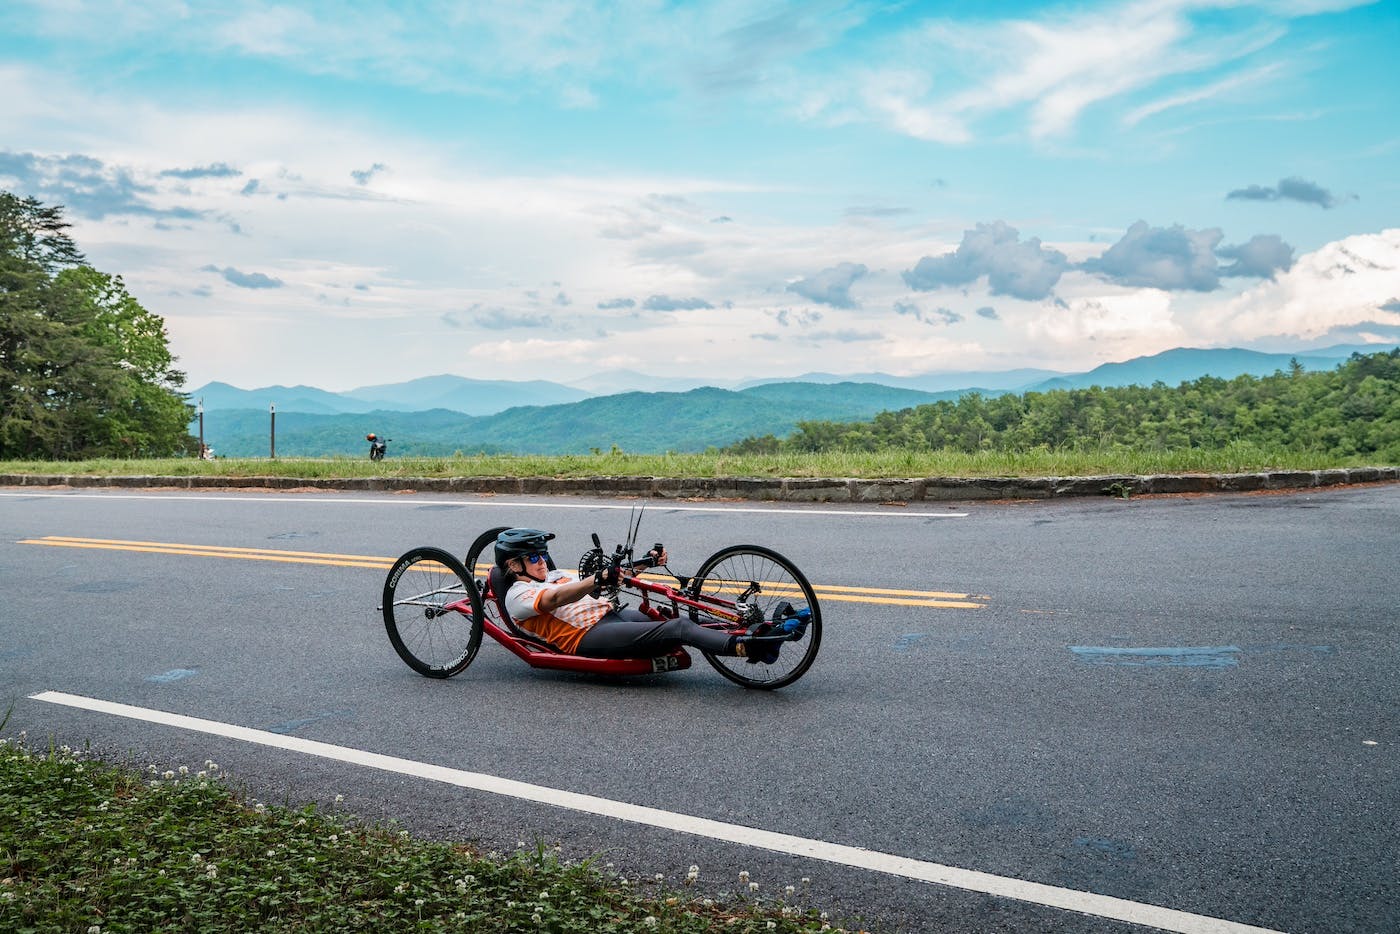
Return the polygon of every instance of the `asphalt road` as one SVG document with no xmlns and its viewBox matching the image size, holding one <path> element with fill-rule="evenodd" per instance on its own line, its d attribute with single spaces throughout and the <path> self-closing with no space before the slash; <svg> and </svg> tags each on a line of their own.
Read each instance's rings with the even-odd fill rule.
<svg viewBox="0 0 1400 934">
<path fill-rule="evenodd" d="M 1089 893 L 1128 901 L 1127 915 L 1151 926 L 1150 905 L 1229 922 L 1291 932 L 1400 931 L 1400 646 L 1400 485 L 1308 493 L 887 507 L 651 502 L 640 537 L 665 542 L 682 573 L 727 543 L 760 543 L 788 555 L 818 587 L 848 587 L 849 600 L 825 600 L 822 652 L 807 677 L 778 693 L 744 691 L 699 659 L 690 671 L 619 681 L 531 670 L 489 642 L 466 673 L 444 682 L 417 677 L 393 655 L 375 607 L 388 561 L 411 546 L 434 543 L 460 552 L 482 528 L 510 523 L 557 530 L 565 564 L 599 531 L 606 545 L 623 536 L 631 502 L 357 494 L 0 491 L 0 703 L 15 705 L 7 730 L 164 768 L 214 759 L 263 801 L 332 801 L 372 819 L 394 818 L 417 833 L 505 849 L 538 841 L 608 861 L 635 879 L 663 872 L 674 884 L 698 864 L 702 892 L 734 892 L 745 869 L 769 897 L 793 883 L 799 900 L 888 931 L 1143 931 L 1147 926 L 1043 905 L 1045 893 Z M 50 690 L 456 769 L 904 858 L 903 864 L 976 870 L 987 884 L 965 889 L 595 815 L 246 741 L 31 698 Z M 958 598 L 893 598 L 878 589 L 966 594 Z M 245 550 L 202 554 L 136 542 Z"/>
</svg>

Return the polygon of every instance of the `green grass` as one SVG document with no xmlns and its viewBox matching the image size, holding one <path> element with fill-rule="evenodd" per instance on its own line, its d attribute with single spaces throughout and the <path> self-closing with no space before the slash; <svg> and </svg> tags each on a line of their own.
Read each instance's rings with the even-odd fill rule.
<svg viewBox="0 0 1400 934">
<path fill-rule="evenodd" d="M 441 458 L 392 458 L 377 464 L 362 458 L 221 459 L 209 462 L 192 459 L 98 460 L 71 462 L 0 461 L 0 473 L 45 474 L 335 478 L 531 476 L 540 477 L 640 476 L 649 477 L 850 477 L 854 478 L 1083 476 L 1109 474 L 1220 473 L 1378 466 L 1373 460 L 1282 449 L 1266 449 L 1242 443 L 1215 450 L 1190 449 L 1136 450 L 1108 447 L 1094 449 L 964 452 L 904 450 L 807 454 L 742 455 L 713 453 L 645 455 L 614 451 L 594 455 L 530 456 L 479 455 Z"/>
<path fill-rule="evenodd" d="M 269 807 L 246 799 L 212 762 L 165 771 L 121 768 L 64 748 L 33 752 L 19 739 L 0 739 L 0 929 L 7 932 L 268 931 L 291 932 L 349 931 L 738 932 L 817 932 L 829 927 L 824 915 L 808 905 L 807 884 L 757 893 L 744 876 L 725 881 L 739 892 L 718 900 L 696 896 L 690 876 L 675 889 L 659 879 L 627 880 L 593 861 L 570 862 L 542 843 L 504 855 L 478 853 L 463 845 L 415 840 L 405 831 L 366 824 L 332 809 Z"/>
</svg>

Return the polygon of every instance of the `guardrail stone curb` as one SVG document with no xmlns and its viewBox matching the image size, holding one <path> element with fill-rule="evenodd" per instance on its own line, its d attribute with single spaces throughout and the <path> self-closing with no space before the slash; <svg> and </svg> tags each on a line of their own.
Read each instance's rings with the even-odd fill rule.
<svg viewBox="0 0 1400 934">
<path fill-rule="evenodd" d="M 65 486 L 75 488 L 296 489 L 382 492 L 407 491 L 494 495 L 576 495 L 652 497 L 668 499 L 726 499 L 801 502 L 906 503 L 1006 499 L 1039 499 L 1074 496 L 1123 496 L 1155 494 L 1233 492 L 1319 488 L 1335 485 L 1400 481 L 1400 466 L 1370 466 L 1355 468 L 1220 474 L 1105 475 L 1072 477 L 902 478 L 665 478 L 626 476 L 604 477 L 467 477 L 421 478 L 389 477 L 331 478 L 187 476 L 104 476 L 52 474 L 0 474 L 0 486 Z"/>
</svg>

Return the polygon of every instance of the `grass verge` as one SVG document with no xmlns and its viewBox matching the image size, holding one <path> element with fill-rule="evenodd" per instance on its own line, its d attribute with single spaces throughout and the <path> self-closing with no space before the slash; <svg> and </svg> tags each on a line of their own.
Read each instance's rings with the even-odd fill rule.
<svg viewBox="0 0 1400 934">
<path fill-rule="evenodd" d="M 823 914 L 800 903 L 808 893 L 788 886 L 777 901 L 760 901 L 745 873 L 736 882 L 742 892 L 719 901 L 693 895 L 699 869 L 693 866 L 681 889 L 667 889 L 664 880 L 629 881 L 592 861 L 572 863 L 544 844 L 503 855 L 477 853 L 462 845 L 413 840 L 407 832 L 363 824 L 351 816 L 310 806 L 297 810 L 249 802 L 225 780 L 216 762 L 164 772 L 117 767 L 63 747 L 32 753 L 21 736 L 0 741 L 0 930 L 11 932 L 85 931 L 91 934 L 161 930 L 312 932 L 321 931 L 763 932 L 812 932 L 833 930 Z"/>
<path fill-rule="evenodd" d="M 97 460 L 70 462 L 0 461 L 0 474 L 51 474 L 329 478 L 526 476 L 541 477 L 641 476 L 646 477 L 850 477 L 855 478 L 1084 476 L 1110 474 L 1232 473 L 1378 465 L 1372 460 L 1238 443 L 1219 449 L 1176 449 L 1146 450 L 1109 447 L 1086 449 L 966 452 L 901 449 L 872 452 L 829 452 L 806 454 L 633 454 L 617 451 L 588 455 L 532 456 L 481 455 L 437 458 L 394 457 L 378 463 L 344 457 L 322 458 L 223 458 L 209 462 L 193 459 Z"/>
</svg>

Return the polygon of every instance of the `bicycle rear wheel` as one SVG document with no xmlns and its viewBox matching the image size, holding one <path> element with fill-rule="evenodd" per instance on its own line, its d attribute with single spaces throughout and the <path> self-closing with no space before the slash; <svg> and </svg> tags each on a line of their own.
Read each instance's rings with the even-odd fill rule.
<svg viewBox="0 0 1400 934">
<path fill-rule="evenodd" d="M 771 664 L 750 661 L 746 658 L 702 653 L 708 662 L 728 679 L 749 688 L 776 689 L 794 682 L 810 668 L 818 652 L 821 634 L 821 615 L 817 597 L 804 575 L 785 557 L 770 549 L 754 545 L 735 545 L 718 551 L 704 562 L 694 578 L 692 586 L 697 593 L 733 602 L 754 585 L 759 588 L 748 597 L 748 602 L 758 606 L 764 620 L 773 620 L 782 604 L 790 604 L 793 611 L 809 610 L 810 616 L 801 638 L 780 644 L 779 658 Z"/>
<path fill-rule="evenodd" d="M 482 635 L 482 602 L 473 578 L 453 555 L 439 548 L 421 547 L 407 552 L 396 561 L 385 580 L 382 601 L 382 610 L 387 634 L 396 652 L 412 669 L 428 677 L 447 678 L 464 670 L 473 660 L 480 646 Z"/>
</svg>

